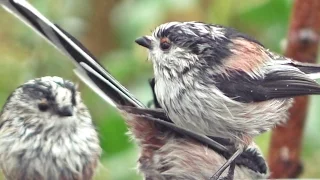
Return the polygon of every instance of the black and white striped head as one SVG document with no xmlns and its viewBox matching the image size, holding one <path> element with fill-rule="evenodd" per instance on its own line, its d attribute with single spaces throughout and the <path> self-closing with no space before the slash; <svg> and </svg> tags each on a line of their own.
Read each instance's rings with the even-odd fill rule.
<svg viewBox="0 0 320 180">
<path fill-rule="evenodd" d="M 149 49 L 149 58 L 154 64 L 156 66 L 155 71 L 167 71 L 169 76 L 174 76 L 188 72 L 191 69 L 195 67 L 201 70 L 204 67 L 215 67 L 220 68 L 224 61 L 234 54 L 232 50 L 233 40 L 238 38 L 259 44 L 256 40 L 231 28 L 218 25 L 208 24 L 197 22 L 168 22 L 170 23 L 163 24 L 157 27 L 153 32 L 152 36 L 144 36 L 137 39 L 136 42 L 140 45 Z"/>
<path fill-rule="evenodd" d="M 44 77 L 31 80 L 22 85 L 15 90 L 8 99 L 2 111 L 1 115 L 1 119 L 14 119 L 20 117 L 21 120 L 28 121 L 31 123 L 36 123 L 37 120 L 41 124 L 46 122 L 50 124 L 54 123 L 63 124 L 64 122 L 69 123 L 68 121 L 76 121 L 79 114 L 84 113 L 88 115 L 87 109 L 83 103 L 82 103 L 80 95 L 77 91 L 75 85 L 71 82 L 63 79 L 59 77 Z"/>
<path fill-rule="evenodd" d="M 92 123 L 91 117 L 87 108 L 81 100 L 80 95 L 73 83 L 58 77 L 44 77 L 31 80 L 17 88 L 11 95 L 4 106 L 0 116 L 0 167 L 6 178 L 7 179 L 91 179 L 97 164 L 101 151 L 97 133 Z"/>
</svg>

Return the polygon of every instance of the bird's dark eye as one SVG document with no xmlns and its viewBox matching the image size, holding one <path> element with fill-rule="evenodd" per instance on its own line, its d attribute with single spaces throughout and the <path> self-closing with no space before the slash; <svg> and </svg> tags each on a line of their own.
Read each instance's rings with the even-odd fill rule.
<svg viewBox="0 0 320 180">
<path fill-rule="evenodd" d="M 160 41 L 160 48 L 163 50 L 169 50 L 171 47 L 171 43 L 169 39 L 167 38 L 161 38 Z"/>
<path fill-rule="evenodd" d="M 46 99 L 42 99 L 41 102 L 38 103 L 38 107 L 40 111 L 47 111 L 49 109 L 49 105 L 47 100 Z"/>
</svg>

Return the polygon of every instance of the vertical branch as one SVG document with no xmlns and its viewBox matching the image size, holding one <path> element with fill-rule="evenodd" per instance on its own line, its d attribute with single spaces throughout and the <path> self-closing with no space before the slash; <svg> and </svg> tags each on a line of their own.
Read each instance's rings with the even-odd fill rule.
<svg viewBox="0 0 320 180">
<path fill-rule="evenodd" d="M 290 119 L 286 125 L 275 128 L 272 133 L 271 144 L 270 146 L 268 160 L 272 178 L 294 178 L 300 175 L 302 171 L 302 165 L 300 160 L 301 146 L 308 101 L 308 97 L 297 97 L 293 106 L 290 110 Z M 292 11 L 290 27 L 288 35 L 288 46 L 285 55 L 293 59 L 303 62 L 308 62 L 312 63 L 316 62 L 319 39 L 320 27 L 320 0 L 296 0 Z"/>
</svg>

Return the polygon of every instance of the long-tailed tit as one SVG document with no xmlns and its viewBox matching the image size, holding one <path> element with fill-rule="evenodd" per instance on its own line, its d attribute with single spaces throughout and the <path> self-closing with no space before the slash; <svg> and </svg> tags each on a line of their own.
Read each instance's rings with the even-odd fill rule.
<svg viewBox="0 0 320 180">
<path fill-rule="evenodd" d="M 198 22 L 170 22 L 158 26 L 153 32 L 151 36 L 143 36 L 135 41 L 140 45 L 146 47 L 149 51 L 148 59 L 153 63 L 155 82 L 155 91 L 158 102 L 173 122 L 179 126 L 204 135 L 227 138 L 236 144 L 237 151 L 232 159 L 238 155 L 252 142 L 252 138 L 287 120 L 288 113 L 287 111 L 292 104 L 292 97 L 320 93 L 320 87 L 313 79 L 317 77 L 316 73 L 320 72 L 320 68 L 313 65 L 299 63 L 271 52 L 255 39 L 232 28 Z"/>
<path fill-rule="evenodd" d="M 9 96 L 2 110 L 0 117 L 0 167 L 7 180 L 45 180 L 49 179 L 56 180 L 90 180 L 93 176 L 100 157 L 101 151 L 99 143 L 98 135 L 92 122 L 90 114 L 86 106 L 82 101 L 79 93 L 72 82 L 64 80 L 59 77 L 44 77 L 31 80 L 20 86 Z"/>
<path fill-rule="evenodd" d="M 156 122 L 152 122 L 152 119 L 159 118 L 165 121 L 170 121 L 170 119 L 166 118 L 165 114 L 161 115 L 150 112 L 143 111 L 133 108 L 127 107 L 123 113 L 130 130 L 130 133 L 140 147 L 139 170 L 143 175 L 145 179 L 155 180 L 176 179 L 188 179 L 207 180 L 212 176 L 212 172 L 218 170 L 232 154 L 234 151 L 222 151 L 214 147 L 210 148 L 205 144 L 196 141 L 188 136 L 178 133 Z M 223 174 L 220 179 L 250 179 L 266 179 L 269 175 L 266 163 L 258 147 L 253 142 L 235 161 L 234 165 L 235 165 L 233 172 L 229 169 L 228 173 Z M 213 137 L 210 137 L 214 140 L 227 147 L 232 145 L 231 143 L 225 140 Z M 157 103 L 155 98 L 155 105 L 158 109 Z"/>
<path fill-rule="evenodd" d="M 144 111 L 145 113 L 150 112 L 159 116 L 166 115 L 162 112 L 158 113 L 158 110 L 145 109 L 143 104 L 135 98 L 102 67 L 85 47 L 74 38 L 62 29 L 48 20 L 30 4 L 24 0 L 1 0 L 0 4 L 20 19 L 31 27 L 60 51 L 71 58 L 78 68 L 76 71 L 77 75 L 85 82 L 100 96 L 110 104 L 119 108 L 126 106 L 134 107 L 138 110 Z M 214 148 L 223 151 L 229 151 L 226 147 L 205 136 L 196 134 L 190 131 L 180 128 L 169 122 L 164 121 L 159 117 L 149 119 L 170 129 L 175 132 L 178 132 L 194 139 L 204 144 L 207 144 L 210 148 Z"/>
</svg>

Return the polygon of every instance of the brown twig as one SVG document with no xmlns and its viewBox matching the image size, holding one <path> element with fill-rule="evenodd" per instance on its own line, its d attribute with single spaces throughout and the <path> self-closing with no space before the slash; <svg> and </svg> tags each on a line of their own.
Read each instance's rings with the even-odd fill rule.
<svg viewBox="0 0 320 180">
<path fill-rule="evenodd" d="M 302 165 L 300 159 L 301 145 L 308 101 L 308 97 L 296 97 L 294 105 L 290 110 L 290 119 L 286 125 L 277 127 L 272 133 L 271 144 L 270 146 L 268 160 L 271 173 L 271 178 L 294 178 L 300 175 L 302 171 Z M 285 55 L 293 59 L 303 62 L 309 62 L 314 63 L 316 59 L 319 40 L 320 28 L 320 0 L 296 0 L 292 11 L 290 28 L 288 35 L 288 46 Z"/>
</svg>

